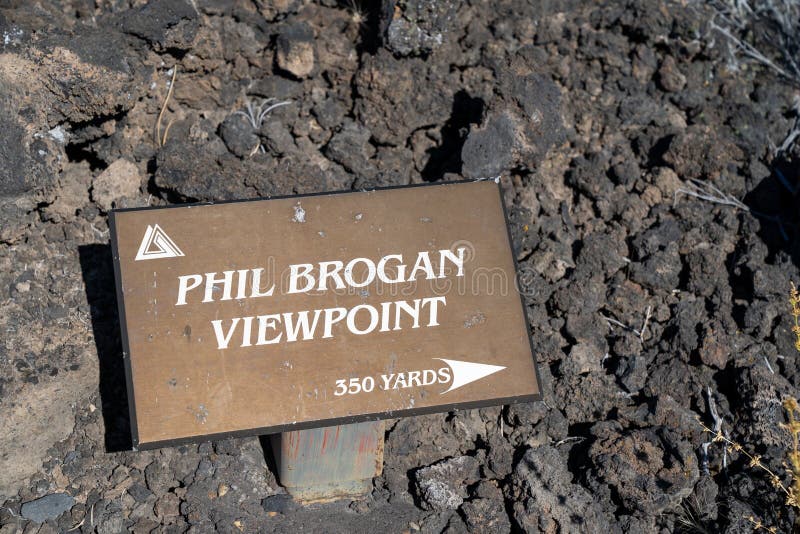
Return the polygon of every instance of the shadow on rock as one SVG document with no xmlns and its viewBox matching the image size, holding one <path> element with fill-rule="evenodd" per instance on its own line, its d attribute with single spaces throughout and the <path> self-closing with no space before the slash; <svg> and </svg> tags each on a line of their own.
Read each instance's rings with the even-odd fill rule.
<svg viewBox="0 0 800 534">
<path fill-rule="evenodd" d="M 427 150 L 429 158 L 421 172 L 423 179 L 427 181 L 435 181 L 440 178 L 446 173 L 453 173 L 460 174 L 462 165 L 461 152 L 471 125 L 476 125 L 480 122 L 485 106 L 481 98 L 471 97 L 466 91 L 460 90 L 454 96 L 451 115 L 440 131 L 440 141 L 438 145 Z"/>
<path fill-rule="evenodd" d="M 763 179 L 745 198 L 745 203 L 759 219 L 761 224 L 757 234 L 767 246 L 771 257 L 783 253 L 790 257 L 795 266 L 800 267 L 800 240 L 798 240 L 798 226 L 800 222 L 800 182 L 795 170 L 796 165 L 787 160 L 780 159 L 776 161 L 771 174 Z"/>
<path fill-rule="evenodd" d="M 274 475 L 277 480 L 278 477 L 278 469 L 275 451 L 272 444 L 270 435 L 260 435 L 258 439 L 263 452 L 265 461 L 268 469 Z M 278 440 L 280 439 L 276 436 Z"/>
<path fill-rule="evenodd" d="M 105 428 L 105 447 L 107 452 L 115 452 L 131 449 L 132 443 L 126 383 L 122 352 L 111 249 L 109 245 L 92 244 L 79 246 L 79 256 L 88 304 L 90 308 L 92 326 L 99 362 L 99 389 Z"/>
</svg>

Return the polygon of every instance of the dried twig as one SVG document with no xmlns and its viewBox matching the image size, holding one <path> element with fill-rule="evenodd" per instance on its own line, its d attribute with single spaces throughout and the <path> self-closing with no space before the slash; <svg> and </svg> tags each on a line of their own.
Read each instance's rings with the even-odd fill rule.
<svg viewBox="0 0 800 534">
<path fill-rule="evenodd" d="M 780 75 L 788 79 L 794 79 L 792 75 L 769 59 L 755 47 L 733 35 L 729 30 L 719 25 L 712 19 L 709 26 L 723 35 L 741 51 L 746 56 L 764 65 L 773 70 Z"/>
<path fill-rule="evenodd" d="M 580 436 L 569 436 L 565 438 L 553 443 L 553 447 L 557 447 L 566 443 L 571 442 L 581 442 L 586 440 L 587 438 Z"/>
<path fill-rule="evenodd" d="M 789 490 L 784 484 L 779 477 L 762 462 L 760 455 L 753 455 L 748 452 L 740 445 L 732 440 L 721 431 L 715 431 L 709 428 L 700 421 L 698 422 L 705 432 L 712 433 L 713 437 L 710 443 L 717 442 L 723 442 L 727 445 L 726 449 L 743 454 L 749 460 L 748 467 L 756 467 L 764 471 L 769 475 L 771 484 L 776 488 L 781 490 L 787 497 L 791 496 Z"/>
<path fill-rule="evenodd" d="M 710 386 L 707 386 L 706 395 L 708 409 L 714 423 L 713 428 L 714 433 L 722 433 L 723 418 L 718 414 Z M 709 475 L 708 449 L 714 440 L 701 444 L 702 455 L 701 466 L 701 470 L 704 475 Z M 727 449 L 723 449 L 723 468 L 727 468 Z"/>
<path fill-rule="evenodd" d="M 751 523 L 753 528 L 753 532 L 756 532 L 760 530 L 764 530 L 772 534 L 777 534 L 777 528 L 773 526 L 774 527 L 768 527 L 763 524 L 761 520 L 755 518 L 754 516 L 750 515 L 745 518 Z"/>
<path fill-rule="evenodd" d="M 738 55 L 761 64 L 794 83 L 800 83 L 800 66 L 796 58 L 800 49 L 800 38 L 798 38 L 798 28 L 800 17 L 800 3 L 793 0 L 705 0 L 715 11 L 709 25 L 712 31 L 723 36 L 729 45 L 729 65 L 732 70 L 738 69 Z M 764 52 L 758 48 L 764 46 Z"/>
<path fill-rule="evenodd" d="M 637 335 L 642 343 L 644 342 L 644 337 L 651 315 L 651 306 L 648 306 L 645 313 L 645 317 L 642 328 L 638 330 L 602 313 L 600 314 L 607 322 L 610 326 L 614 325 L 629 331 Z M 605 356 L 602 361 L 605 361 Z"/>
<path fill-rule="evenodd" d="M 795 142 L 800 136 L 800 97 L 795 96 L 792 107 L 792 111 L 794 114 L 794 120 L 791 128 L 785 137 L 781 145 L 777 147 L 770 141 L 773 153 L 773 157 L 777 158 L 790 150 L 794 146 Z M 773 169 L 781 182 L 793 195 L 797 193 L 797 187 L 792 187 L 788 182 L 778 168 Z"/>
<path fill-rule="evenodd" d="M 711 183 L 693 179 L 674 191 L 673 203 L 677 203 L 677 198 L 679 194 L 683 194 L 713 203 L 740 209 L 754 216 L 774 223 L 777 225 L 783 239 L 788 242 L 789 238 L 782 218 L 778 215 L 772 215 L 763 213 L 752 209 L 734 196 L 725 193 Z"/>
<path fill-rule="evenodd" d="M 164 101 L 157 119 L 156 126 L 155 139 L 158 146 L 162 146 L 166 143 L 166 138 L 171 122 L 168 124 L 167 128 L 162 138 L 161 131 L 161 123 L 174 90 L 175 82 L 178 68 L 177 63 L 173 68 L 173 72 L 168 92 Z"/>
<path fill-rule="evenodd" d="M 648 306 L 647 308 L 645 317 L 643 325 L 640 331 L 639 332 L 639 337 L 641 342 L 644 342 L 644 337 L 643 337 L 647 327 L 649 320 L 651 316 L 651 306 Z"/>
<path fill-rule="evenodd" d="M 749 207 L 732 195 L 728 195 L 712 184 L 708 182 L 692 179 L 682 187 L 675 190 L 674 197 L 674 201 L 677 201 L 678 194 L 683 194 L 718 204 L 730 206 L 747 211 L 751 211 Z"/>
</svg>

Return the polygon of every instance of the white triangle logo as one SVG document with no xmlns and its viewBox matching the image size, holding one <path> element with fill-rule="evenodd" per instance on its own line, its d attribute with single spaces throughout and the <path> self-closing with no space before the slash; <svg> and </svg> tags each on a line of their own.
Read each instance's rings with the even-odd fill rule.
<svg viewBox="0 0 800 534">
<path fill-rule="evenodd" d="M 135 261 L 152 259 L 181 257 L 185 255 L 174 242 L 163 230 L 158 224 L 153 225 L 148 225 L 143 239 L 140 245 Z"/>
<path fill-rule="evenodd" d="M 507 368 L 503 366 L 493 365 L 452 360 L 440 358 L 436 358 L 446 363 L 452 369 L 453 380 L 450 388 L 441 393 L 443 394 L 449 392 L 480 379 Z"/>
</svg>

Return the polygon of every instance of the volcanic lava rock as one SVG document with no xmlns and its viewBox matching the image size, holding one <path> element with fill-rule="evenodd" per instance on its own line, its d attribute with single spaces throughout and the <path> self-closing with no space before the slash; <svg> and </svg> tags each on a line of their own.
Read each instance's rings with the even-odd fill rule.
<svg viewBox="0 0 800 534">
<path fill-rule="evenodd" d="M 307 77 L 312 73 L 315 63 L 314 38 L 313 31 L 307 24 L 297 23 L 286 26 L 279 35 L 276 42 L 276 60 L 279 67 L 300 79 Z"/>
<path fill-rule="evenodd" d="M 242 158 L 252 156 L 259 149 L 260 141 L 257 134 L 248 118 L 238 113 L 234 113 L 226 118 L 220 126 L 220 135 L 230 152 Z"/>
<path fill-rule="evenodd" d="M 415 57 L 400 60 L 384 49 L 380 49 L 375 55 L 363 57 L 363 65 L 356 75 L 355 83 L 358 96 L 354 107 L 356 119 L 368 128 L 378 143 L 399 146 L 405 145 L 409 136 L 416 130 L 428 125 L 445 123 L 449 117 L 453 98 L 452 75 L 438 65 Z"/>
<path fill-rule="evenodd" d="M 481 125 L 472 128 L 462 148 L 462 173 L 469 178 L 493 177 L 513 168 L 532 169 L 538 164 L 552 145 L 564 137 L 560 110 L 560 91 L 553 82 L 535 71 L 536 61 L 534 52 L 530 46 L 522 49 L 495 72 L 498 82 L 496 97 L 488 106 Z"/>
<path fill-rule="evenodd" d="M 154 0 L 147 3 L 138 9 L 127 12 L 123 18 L 121 26 L 124 32 L 145 40 L 157 50 L 166 50 L 171 49 L 186 50 L 190 48 L 199 26 L 197 12 L 191 3 L 185 0 Z"/>
<path fill-rule="evenodd" d="M 665 427 L 657 427 L 624 431 L 619 430 L 618 423 L 603 423 L 595 424 L 591 432 L 599 438 L 589 449 L 589 455 L 594 465 L 593 474 L 599 483 L 609 485 L 627 508 L 649 515 L 655 515 L 678 503 L 690 494 L 699 478 L 698 462 L 691 443 L 683 439 L 675 432 Z"/>
<path fill-rule="evenodd" d="M 479 478 L 479 472 L 480 464 L 476 458 L 469 456 L 460 456 L 418 470 L 415 474 L 415 481 L 419 499 L 426 509 L 439 510 L 455 509 L 461 505 L 466 495 L 466 486 L 472 483 Z"/>
<path fill-rule="evenodd" d="M 23 504 L 21 508 L 21 515 L 25 518 L 38 523 L 42 523 L 49 519 L 55 519 L 68 510 L 75 504 L 75 499 L 70 495 L 66 493 L 54 493 Z"/>
<path fill-rule="evenodd" d="M 572 483 L 566 460 L 553 446 L 545 445 L 526 452 L 517 466 L 512 476 L 511 496 L 513 500 L 513 514 L 516 521 L 526 532 L 583 532 L 595 534 L 608 534 L 610 527 L 604 511 L 593 499 L 591 493 L 582 486 Z"/>
<path fill-rule="evenodd" d="M 138 194 L 141 180 L 137 167 L 133 162 L 121 158 L 113 163 L 93 180 L 92 198 L 103 210 L 108 211 L 116 205 L 121 198 L 132 197 Z"/>
<path fill-rule="evenodd" d="M 425 54 L 441 45 L 454 20 L 460 2 L 452 0 L 384 0 L 382 10 L 383 41 L 386 48 L 396 54 L 402 56 Z"/>
</svg>

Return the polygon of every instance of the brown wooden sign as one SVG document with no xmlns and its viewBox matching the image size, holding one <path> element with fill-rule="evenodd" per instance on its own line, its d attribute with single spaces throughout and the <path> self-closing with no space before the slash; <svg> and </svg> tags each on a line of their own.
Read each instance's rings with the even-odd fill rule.
<svg viewBox="0 0 800 534">
<path fill-rule="evenodd" d="M 516 271 L 499 187 L 493 180 L 165 208 L 117 210 L 111 214 L 111 232 L 127 377 L 134 447 L 148 448 L 203 438 L 261 434 L 366 420 L 539 399 L 540 388 L 524 310 L 517 288 Z"/>
</svg>

